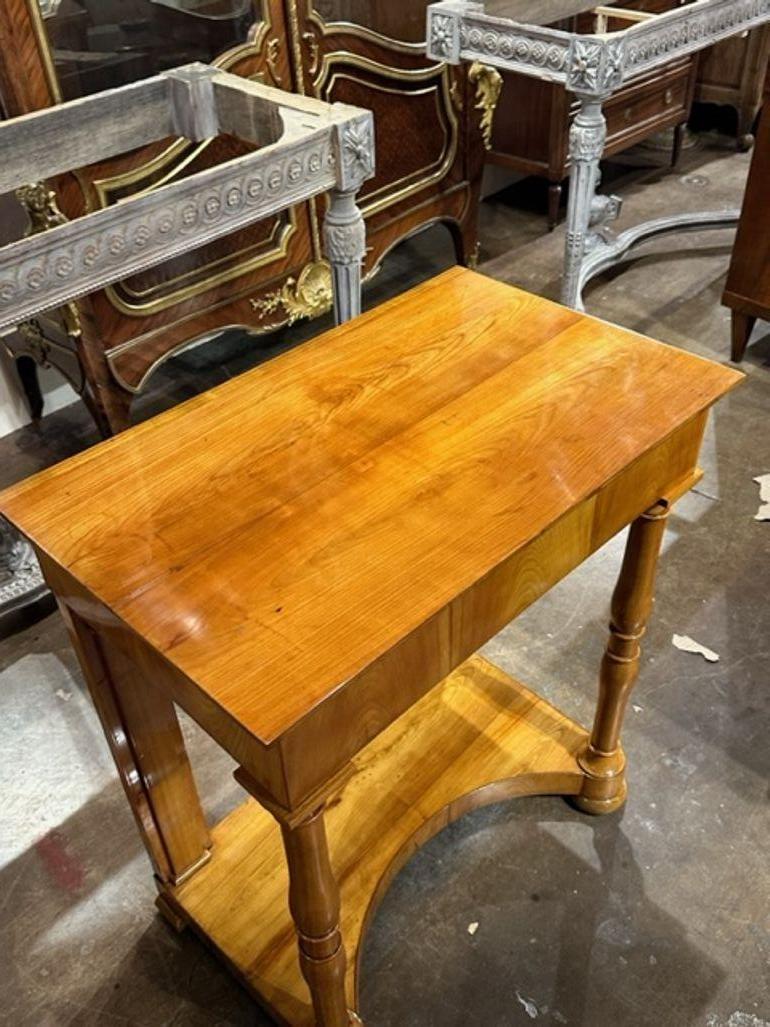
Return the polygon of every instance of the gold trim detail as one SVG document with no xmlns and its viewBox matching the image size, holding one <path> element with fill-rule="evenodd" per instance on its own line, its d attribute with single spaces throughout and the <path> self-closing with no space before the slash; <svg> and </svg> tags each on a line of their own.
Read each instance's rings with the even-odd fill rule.
<svg viewBox="0 0 770 1027">
<path fill-rule="evenodd" d="M 205 267 L 210 269 L 226 261 L 230 266 L 214 275 L 208 274 L 203 281 L 183 287 L 154 300 L 136 303 L 131 303 L 115 291 L 115 286 L 108 286 L 103 290 L 109 297 L 112 304 L 123 313 L 129 316 L 144 316 L 167 308 L 257 270 L 264 266 L 287 256 L 291 239 L 297 231 L 294 210 L 283 212 L 289 219 L 282 224 L 280 220 L 276 220 L 275 227 L 278 237 L 274 244 L 267 250 L 258 254 L 249 260 L 238 259 L 235 264 L 230 263 L 248 251 L 244 249 Z M 189 276 L 190 273 L 198 274 L 199 269 L 163 282 L 157 288 L 166 287 Z M 125 282 L 120 284 L 126 288 Z"/>
<path fill-rule="evenodd" d="M 16 191 L 16 197 L 28 216 L 29 224 L 25 233 L 27 237 L 36 235 L 58 226 L 65 224 L 68 220 L 59 208 L 55 192 L 49 188 L 45 182 L 39 181 L 19 187 Z"/>
<path fill-rule="evenodd" d="M 347 21 L 326 22 L 316 9 L 312 7 L 312 0 L 307 0 L 307 18 L 317 25 L 322 35 L 327 36 L 337 34 L 344 34 L 360 38 L 367 42 L 379 44 L 388 49 L 395 50 L 399 52 L 419 55 L 426 52 L 426 41 L 410 42 L 389 37 L 371 28 Z M 297 0 L 290 0 L 291 4 Z"/>
<path fill-rule="evenodd" d="M 450 90 L 450 95 L 457 111 L 461 114 L 464 108 L 464 103 L 459 81 L 455 77 Z"/>
<path fill-rule="evenodd" d="M 313 319 L 326 313 L 331 309 L 333 302 L 333 294 L 331 268 L 326 261 L 315 261 L 305 266 L 296 280 L 292 277 L 288 278 L 281 288 L 259 300 L 250 300 L 252 308 L 263 317 L 281 312 L 287 316 L 280 324 L 292 325 L 302 318 Z"/>
<path fill-rule="evenodd" d="M 445 176 L 455 160 L 459 143 L 459 125 L 451 93 L 451 71 L 446 65 L 434 64 L 424 68 L 410 69 L 395 69 L 374 60 L 343 51 L 325 55 L 321 71 L 314 83 L 314 89 L 318 98 L 334 103 L 334 86 L 337 80 L 348 79 L 375 91 L 397 94 L 404 98 L 435 92 L 437 113 L 440 119 L 443 112 L 446 118 L 446 140 L 443 154 L 437 161 L 393 182 L 389 182 L 374 192 L 362 197 L 359 204 L 365 216 L 370 216 L 424 190 Z M 341 71 L 330 74 L 330 69 L 337 65 L 359 68 L 388 80 L 414 82 L 435 80 L 424 89 L 408 91 L 400 90 Z M 412 182 L 415 176 L 425 175 Z"/>
<path fill-rule="evenodd" d="M 288 30 L 292 45 L 294 64 L 293 72 L 294 84 L 294 90 L 301 95 L 306 95 L 302 46 L 297 0 L 287 0 L 288 18 Z M 308 202 L 310 218 L 313 254 L 317 261 L 322 260 L 323 252 L 316 196 Z"/>
<path fill-rule="evenodd" d="M 474 62 L 468 72 L 469 81 L 476 86 L 476 100 L 475 109 L 481 111 L 480 128 L 485 148 L 491 151 L 494 115 L 501 92 L 503 83 L 502 75 L 494 68 L 479 62 Z"/>
<path fill-rule="evenodd" d="M 268 41 L 266 51 L 266 61 L 269 73 L 275 86 L 282 87 L 282 77 L 278 68 L 278 64 L 280 56 L 281 42 L 279 38 L 275 36 Z"/>
<path fill-rule="evenodd" d="M 47 83 L 55 104 L 63 103 L 63 98 L 55 67 L 49 38 L 43 20 L 38 0 L 26 0 L 30 19 L 35 33 Z"/>
<path fill-rule="evenodd" d="M 59 208 L 55 192 L 44 182 L 36 182 L 19 187 L 16 191 L 16 197 L 30 220 L 24 235 L 28 237 L 44 233 L 50 229 L 67 223 L 68 219 Z M 59 308 L 67 334 L 74 339 L 81 338 L 82 328 L 78 308 L 74 302 L 68 302 Z M 23 332 L 23 326 L 19 325 L 19 330 Z"/>
<path fill-rule="evenodd" d="M 310 54 L 310 59 L 308 67 L 308 72 L 311 78 L 314 78 L 317 72 L 319 63 L 320 49 L 318 40 L 314 32 L 307 31 L 302 34 L 302 40 L 307 44 Z"/>
<path fill-rule="evenodd" d="M 13 360 L 21 356 L 27 356 L 34 360 L 40 367 L 55 369 L 64 377 L 78 394 L 82 394 L 85 386 L 82 366 L 75 351 L 60 343 L 53 340 L 46 336 L 40 323 L 36 318 L 17 325 L 22 344 L 11 347 L 5 343 L 5 350 Z"/>
</svg>

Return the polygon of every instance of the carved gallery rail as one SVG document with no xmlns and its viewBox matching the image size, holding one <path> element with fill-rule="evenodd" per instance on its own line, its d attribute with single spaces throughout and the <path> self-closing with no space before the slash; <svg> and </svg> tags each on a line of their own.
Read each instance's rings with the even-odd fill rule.
<svg viewBox="0 0 770 1027">
<path fill-rule="evenodd" d="M 428 7 L 428 50 L 432 57 L 454 63 L 474 61 L 564 84 L 578 99 L 580 108 L 571 128 L 569 154 L 572 167 L 568 206 L 562 301 L 583 310 L 582 291 L 591 278 L 622 260 L 631 248 L 643 240 L 666 232 L 735 225 L 739 212 L 732 209 L 659 218 L 614 236 L 608 226 L 620 213 L 621 199 L 599 194 L 600 164 L 606 137 L 605 102 L 626 83 L 677 58 L 688 55 L 770 21 L 770 0 L 687 0 L 674 9 L 656 15 L 610 7 L 597 9 L 595 4 L 553 0 L 547 8 L 549 21 L 596 9 L 599 31 L 591 35 L 523 23 L 530 5 L 517 0 L 489 0 L 487 14 L 484 4 L 465 0 L 443 0 Z M 625 23 L 626 27 L 607 32 L 608 21 Z"/>
<path fill-rule="evenodd" d="M 196 929 L 280 1023 L 301 1027 L 345 1027 L 359 1022 L 359 974 L 364 935 L 390 879 L 421 843 L 470 808 L 524 794 L 565 794 L 587 813 L 610 813 L 626 799 L 625 759 L 620 741 L 623 713 L 636 678 L 664 527 L 672 503 L 699 479 L 698 454 L 709 407 L 742 378 L 741 374 L 462 269 L 455 269 L 249 372 L 16 486 L 0 496 L 0 509 L 32 539 L 62 610 L 155 872 L 161 910 L 176 926 Z M 473 653 L 629 523 L 626 553 L 612 604 L 610 638 L 599 672 L 599 701 L 591 732 Z M 181 706 L 235 759 L 246 802 L 208 830 L 173 704 Z"/>
<path fill-rule="evenodd" d="M 373 122 L 369 111 L 287 93 L 196 63 L 134 84 L 4 122 L 0 127 L 0 193 L 86 165 L 175 134 L 197 142 L 227 133 L 254 145 L 253 152 L 105 209 L 0 248 L 0 331 L 204 243 L 327 191 L 330 197 L 324 228 L 324 242 L 332 273 L 337 324 L 360 313 L 360 277 L 365 248 L 364 222 L 356 203 L 356 192 L 374 173 Z M 21 607 L 39 598 L 44 585 L 30 548 L 0 520 L 0 627 L 16 618 Z"/>
</svg>

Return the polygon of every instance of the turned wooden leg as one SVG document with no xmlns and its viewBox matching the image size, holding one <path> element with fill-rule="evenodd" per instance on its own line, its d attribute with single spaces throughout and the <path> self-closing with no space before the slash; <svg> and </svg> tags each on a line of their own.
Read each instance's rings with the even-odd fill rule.
<svg viewBox="0 0 770 1027">
<path fill-rule="evenodd" d="M 756 318 L 733 310 L 732 320 L 731 360 L 737 363 L 741 362 L 745 354 L 746 349 L 754 327 L 756 323 Z"/>
<path fill-rule="evenodd" d="M 281 827 L 290 876 L 289 906 L 297 930 L 300 966 L 311 993 L 317 1027 L 347 1027 L 358 1020 L 348 1011 L 345 993 L 346 958 L 339 927 L 340 902 L 338 888 L 330 864 L 322 807 L 296 826 L 282 822 Z"/>
<path fill-rule="evenodd" d="M 598 702 L 592 731 L 588 745 L 578 759 L 585 776 L 582 792 L 575 798 L 575 803 L 582 811 L 594 814 L 609 813 L 619 808 L 626 799 L 625 756 L 620 744 L 620 735 L 627 702 L 639 672 L 640 644 L 651 611 L 658 558 L 669 510 L 668 504 L 659 503 L 636 520 L 631 526 L 621 571 L 613 596 L 610 636 L 601 665 Z"/>
</svg>

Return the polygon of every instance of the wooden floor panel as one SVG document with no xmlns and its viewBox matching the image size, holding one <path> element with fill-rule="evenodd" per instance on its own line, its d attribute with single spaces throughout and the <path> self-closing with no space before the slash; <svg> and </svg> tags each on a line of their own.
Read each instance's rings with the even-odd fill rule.
<svg viewBox="0 0 770 1027">
<path fill-rule="evenodd" d="M 342 930 L 348 957 L 348 991 L 351 1007 L 356 1008 L 357 964 L 366 927 L 391 878 L 415 850 L 441 828 L 471 808 L 521 794 L 575 794 L 582 778 L 574 759 L 587 734 L 549 704 L 478 656 L 466 663 L 373 741 L 355 760 L 356 773 L 329 805 L 327 823 L 331 856 L 342 894 Z M 214 830 L 212 860 L 172 893 L 188 918 L 278 1019 L 296 1026 L 314 1023 L 307 990 L 300 976 L 294 932 L 287 908 L 288 883 L 279 829 L 270 815 L 251 799 L 228 816 Z"/>
</svg>

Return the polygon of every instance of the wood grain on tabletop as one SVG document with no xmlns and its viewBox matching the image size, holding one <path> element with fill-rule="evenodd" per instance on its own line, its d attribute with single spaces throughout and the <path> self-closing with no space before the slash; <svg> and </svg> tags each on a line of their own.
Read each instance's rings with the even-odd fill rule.
<svg viewBox="0 0 770 1027">
<path fill-rule="evenodd" d="M 0 497 L 0 509 L 47 553 L 264 742 L 276 738 L 334 690 L 619 472 L 719 398 L 741 378 L 739 373 L 456 267 L 356 320 L 9 490 Z"/>
</svg>

